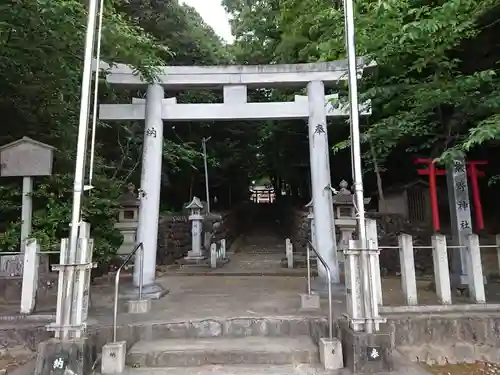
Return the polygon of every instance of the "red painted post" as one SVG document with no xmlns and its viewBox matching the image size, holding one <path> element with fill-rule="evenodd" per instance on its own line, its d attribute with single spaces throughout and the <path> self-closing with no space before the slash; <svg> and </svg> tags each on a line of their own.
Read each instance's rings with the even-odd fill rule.
<svg viewBox="0 0 500 375">
<path fill-rule="evenodd" d="M 431 204 L 433 228 L 437 233 L 440 229 L 440 221 L 438 201 L 436 181 L 436 175 L 443 175 L 446 173 L 445 171 L 436 169 L 433 159 L 422 158 L 418 158 L 414 160 L 414 164 L 426 164 L 428 168 L 416 170 L 419 175 L 429 175 L 429 188 Z"/>
<path fill-rule="evenodd" d="M 484 172 L 478 170 L 476 165 L 486 165 L 488 161 L 467 161 L 467 171 L 471 181 L 472 193 L 475 210 L 476 216 L 476 226 L 477 230 L 484 230 L 484 221 L 482 207 L 478 182 L 478 178 L 484 176 Z"/>
</svg>

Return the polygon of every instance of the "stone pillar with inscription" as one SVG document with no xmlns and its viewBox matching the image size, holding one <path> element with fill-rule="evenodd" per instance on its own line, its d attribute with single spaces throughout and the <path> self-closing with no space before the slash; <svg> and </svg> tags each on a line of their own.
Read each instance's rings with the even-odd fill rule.
<svg viewBox="0 0 500 375">
<path fill-rule="evenodd" d="M 157 243 L 161 184 L 163 149 L 163 133 L 162 104 L 164 97 L 164 88 L 158 84 L 152 84 L 148 86 L 145 108 L 145 124 L 143 146 L 141 181 L 140 192 L 140 204 L 137 234 L 137 243 L 143 243 L 144 249 L 143 274 L 143 297 L 148 298 L 159 298 L 167 292 L 159 285 L 155 284 Z M 134 286 L 139 287 L 140 271 L 140 258 L 135 256 L 134 275 Z"/>
<path fill-rule="evenodd" d="M 309 108 L 309 121 L 308 125 L 309 133 L 309 143 L 313 210 L 315 221 L 315 232 L 316 244 L 318 253 L 322 256 L 330 269 L 332 278 L 332 283 L 339 284 L 340 279 L 336 245 L 330 171 L 329 151 L 326 118 L 326 109 L 324 84 L 320 81 L 314 81 L 309 83 L 307 87 Z M 318 264 L 318 273 L 319 279 L 317 285 L 318 289 L 323 289 L 326 285 L 326 270 L 319 261 Z"/>
<path fill-rule="evenodd" d="M 451 223 L 453 239 L 452 240 L 452 245 L 457 246 L 464 246 L 461 248 L 454 248 L 449 250 L 451 254 L 452 287 L 460 289 L 464 289 L 468 286 L 467 267 L 467 252 L 465 247 L 467 244 L 467 238 L 472 232 L 471 212 L 468 188 L 466 164 L 464 158 L 454 159 L 453 164 L 447 168 L 447 181 Z"/>
</svg>

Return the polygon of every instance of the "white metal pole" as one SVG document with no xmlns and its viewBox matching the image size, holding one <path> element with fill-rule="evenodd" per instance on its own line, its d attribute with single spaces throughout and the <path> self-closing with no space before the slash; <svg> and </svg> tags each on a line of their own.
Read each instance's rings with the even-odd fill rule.
<svg viewBox="0 0 500 375">
<path fill-rule="evenodd" d="M 94 44 L 94 39 L 96 32 L 96 21 L 98 0 L 89 0 L 88 16 L 85 42 L 84 59 L 81 90 L 81 96 L 76 158 L 74 182 L 72 215 L 69 242 L 69 263 L 74 264 L 76 260 L 76 255 L 79 229 L 79 225 L 81 217 L 81 207 L 83 191 L 85 168 L 85 160 L 86 156 L 90 98 L 92 67 Z M 73 281 L 68 279 L 65 299 L 66 304 L 63 319 L 63 324 L 68 325 L 72 324 L 70 320 L 73 289 Z M 69 272 L 68 278 L 74 277 L 74 272 Z M 64 329 L 65 336 L 68 331 Z M 67 339 L 68 337 L 62 337 Z"/>
<path fill-rule="evenodd" d="M 203 138 L 202 141 L 203 153 L 204 159 L 205 179 L 206 196 L 207 206 L 207 212 L 210 213 L 210 197 L 209 193 L 208 172 L 207 159 L 206 142 L 212 137 L 207 137 L 209 138 Z"/>
<path fill-rule="evenodd" d="M 344 0 L 345 23 L 346 45 L 348 61 L 348 77 L 350 109 L 351 140 L 352 154 L 353 175 L 355 192 L 355 201 L 357 209 L 358 219 L 359 240 L 362 250 L 361 254 L 363 295 L 363 302 L 366 322 L 365 325 L 365 331 L 369 333 L 373 332 L 373 321 L 370 294 L 373 293 L 370 283 L 368 249 L 368 245 L 366 235 L 366 228 L 361 161 L 360 130 L 359 119 L 359 113 L 356 60 L 355 41 L 354 9 L 353 0 Z"/>
<path fill-rule="evenodd" d="M 89 167 L 89 189 L 93 188 L 92 187 L 93 173 L 94 169 L 95 147 L 95 141 L 97 126 L 98 95 L 99 89 L 99 71 L 101 48 L 101 39 L 103 22 L 104 4 L 104 0 L 100 0 L 99 7 L 99 14 L 97 32 L 97 36 L 96 55 L 95 59 L 96 63 L 96 69 L 94 85 L 94 91 L 93 110 L 92 121 L 91 144 L 91 149 Z"/>
</svg>

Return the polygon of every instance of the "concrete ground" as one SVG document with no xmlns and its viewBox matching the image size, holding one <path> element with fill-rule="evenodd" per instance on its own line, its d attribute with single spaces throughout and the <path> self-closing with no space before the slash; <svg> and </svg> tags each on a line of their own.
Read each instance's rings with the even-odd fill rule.
<svg viewBox="0 0 500 375">
<path fill-rule="evenodd" d="M 304 312 L 299 309 L 299 294 L 306 292 L 306 269 L 289 270 L 281 266 L 281 260 L 285 256 L 284 239 L 272 232 L 272 228 L 261 228 L 247 234 L 230 253 L 230 261 L 221 267 L 214 270 L 202 267 L 168 267 L 159 269 L 157 282 L 170 292 L 160 300 L 153 301 L 151 311 L 146 314 L 128 314 L 122 309 L 123 301 L 119 303 L 118 325 L 154 322 L 182 322 L 209 319 L 301 317 L 328 317 L 327 301 L 322 299 L 321 310 L 314 312 Z M 113 319 L 114 278 L 101 278 L 98 284 L 92 286 L 92 308 L 89 313 L 89 324 L 94 327 L 112 325 Z M 384 278 L 383 285 L 384 305 L 391 306 L 404 304 L 400 278 Z M 421 279 L 419 283 L 419 304 L 437 304 L 436 294 L 432 288 L 430 279 Z M 295 373 L 320 375 L 317 371 L 304 366 L 281 368 L 269 369 L 261 373 L 272 375 Z M 417 375 L 426 373 L 420 366 L 406 363 L 404 356 L 398 355 L 400 374 Z M 338 295 L 333 302 L 333 319 L 338 318 L 345 310 L 345 295 Z M 45 306 L 41 300 L 37 309 L 39 314 L 55 313 L 54 305 Z M 124 275 L 120 287 L 122 291 L 131 287 L 131 276 Z M 200 369 L 199 374 L 217 373 L 224 374 L 228 372 L 219 368 Z M 488 294 L 497 298 L 500 294 L 497 289 L 488 286 Z M 17 309 L 2 309 L 3 314 L 10 315 Z M 454 302 L 459 303 L 467 302 L 465 297 L 456 297 Z M 253 373 L 262 369 L 252 368 L 242 374 Z M 0 322 L 0 327 L 9 324 L 13 323 Z M 178 375 L 173 369 L 169 374 Z M 450 370 L 449 375 L 456 374 Z"/>
<path fill-rule="evenodd" d="M 245 238 L 230 256 L 230 261 L 217 270 L 218 276 L 207 276 L 212 271 L 204 267 L 184 267 L 173 270 L 160 271 L 157 282 L 170 292 L 167 296 L 152 303 L 152 311 L 148 314 L 139 316 L 119 313 L 119 322 L 127 322 L 151 320 L 173 321 L 212 318 L 289 316 L 328 316 L 327 303 L 323 304 L 320 312 L 305 313 L 299 310 L 300 304 L 299 293 L 306 293 L 307 285 L 305 270 L 292 270 L 296 276 L 287 275 L 281 265 L 281 260 L 285 254 L 284 243 L 280 238 L 269 233 L 255 232 Z M 114 285 L 107 282 L 94 288 L 92 296 L 94 308 L 89 315 L 95 323 L 109 322 L 112 316 Z M 344 311 L 345 297 L 340 296 L 333 301 L 333 317 L 339 317 Z M 130 277 L 122 282 L 121 289 L 131 288 Z"/>
</svg>

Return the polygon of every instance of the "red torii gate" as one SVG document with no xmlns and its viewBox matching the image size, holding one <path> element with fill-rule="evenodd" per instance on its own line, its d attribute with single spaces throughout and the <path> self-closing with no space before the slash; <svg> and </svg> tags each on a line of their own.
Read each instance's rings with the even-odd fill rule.
<svg viewBox="0 0 500 375">
<path fill-rule="evenodd" d="M 427 175 L 429 180 L 429 188 L 431 204 L 432 217 L 433 227 L 436 232 L 440 230 L 440 219 L 439 215 L 437 191 L 436 180 L 436 176 L 446 175 L 446 171 L 441 169 L 436 168 L 432 158 L 416 158 L 414 161 L 415 164 L 423 164 L 427 166 L 425 168 L 417 170 L 419 175 Z M 467 161 L 467 174 L 471 181 L 472 195 L 476 218 L 476 226 L 478 231 L 484 229 L 484 221 L 478 181 L 478 177 L 482 177 L 486 174 L 477 168 L 478 165 L 486 165 L 488 161 Z"/>
</svg>

